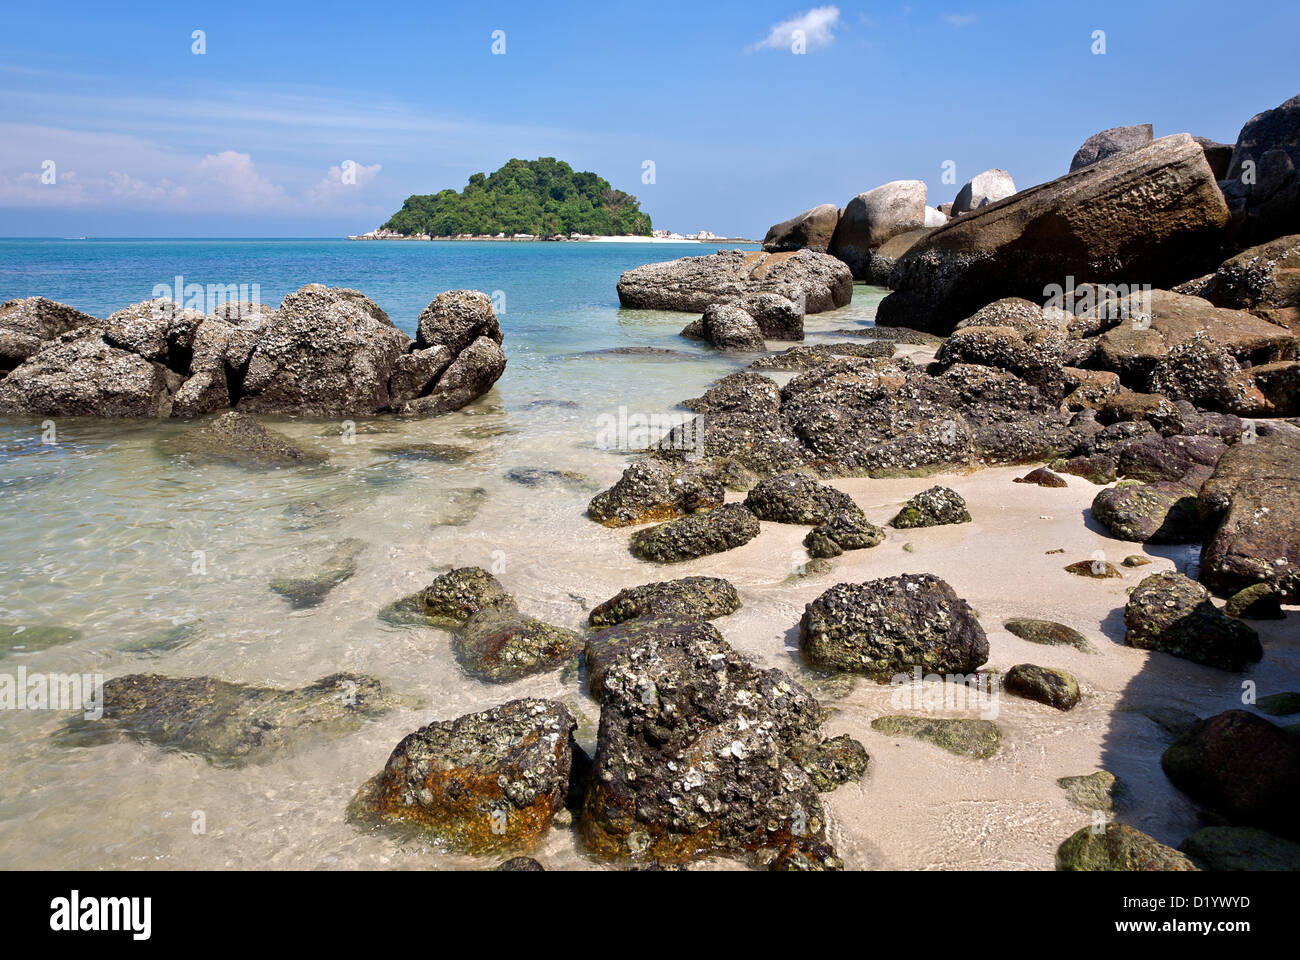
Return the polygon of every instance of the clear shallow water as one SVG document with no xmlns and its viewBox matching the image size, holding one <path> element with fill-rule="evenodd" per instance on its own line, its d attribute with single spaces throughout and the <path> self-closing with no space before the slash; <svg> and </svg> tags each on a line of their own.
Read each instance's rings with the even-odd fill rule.
<svg viewBox="0 0 1300 960">
<path fill-rule="evenodd" d="M 711 252 L 713 246 L 202 240 L 196 241 L 0 241 L 0 300 L 40 294 L 101 316 L 151 295 L 154 286 L 182 273 L 188 283 L 257 283 L 267 304 L 310 281 L 356 288 L 369 295 L 408 333 L 422 308 L 441 290 L 463 287 L 505 292 L 506 374 L 490 394 L 463 411 L 434 420 L 358 420 L 356 443 L 343 443 L 338 422 L 280 418 L 267 424 L 330 452 L 325 466 L 261 472 L 189 463 L 167 453 L 165 441 L 184 424 L 59 420 L 57 445 L 42 444 L 40 423 L 0 419 L 0 622 L 58 626 L 80 632 L 69 644 L 0 656 L 0 670 L 216 677 L 255 684 L 298 686 L 342 669 L 371 674 L 416 703 L 329 743 L 309 744 L 270 763 L 240 770 L 213 769 L 204 760 L 130 742 L 91 748 L 53 747 L 49 739 L 68 718 L 57 712 L 0 711 L 0 867 L 451 866 L 473 861 L 360 833 L 343 822 L 343 809 L 357 787 L 380 768 L 398 739 L 418 726 L 526 695 L 557 696 L 586 717 L 588 739 L 598 710 L 555 673 L 499 687 L 468 679 L 454 662 L 446 633 L 388 626 L 374 616 L 385 603 L 425 586 L 440 568 L 470 564 L 494 568 L 528 613 L 576 628 L 588 609 L 625 586 L 708 570 L 709 561 L 669 573 L 631 558 L 623 534 L 595 526 L 581 515 L 593 491 L 617 480 L 629 454 L 597 445 L 604 416 L 685 413 L 676 405 L 740 365 L 677 335 L 689 315 L 620 310 L 614 286 L 621 271 L 643 263 Z M 313 609 L 295 610 L 267 588 L 271 577 L 349 537 L 364 541 L 358 572 Z M 809 340 L 870 319 L 882 291 L 858 286 L 851 306 L 808 319 Z M 454 444 L 473 451 L 462 463 L 439 463 L 396 456 L 384 449 L 419 443 Z M 505 477 L 516 466 L 575 471 L 590 478 L 588 484 L 524 486 Z M 788 572 L 784 549 L 774 560 L 757 551 L 744 570 L 752 581 L 779 587 Z M 772 665 L 791 665 L 779 635 L 732 639 Z M 557 864 L 582 862 L 568 831 L 554 831 L 540 857 Z M 669 356 L 598 353 L 631 346 L 673 350 Z M 190 830 L 195 810 L 204 811 L 207 833 Z"/>
</svg>

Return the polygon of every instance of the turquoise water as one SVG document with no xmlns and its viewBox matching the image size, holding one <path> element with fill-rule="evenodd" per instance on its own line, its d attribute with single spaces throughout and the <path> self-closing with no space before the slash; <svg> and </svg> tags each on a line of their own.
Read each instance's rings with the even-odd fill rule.
<svg viewBox="0 0 1300 960">
<path fill-rule="evenodd" d="M 168 453 L 165 440 L 188 428 L 184 423 L 56 419 L 56 443 L 43 443 L 41 422 L 0 418 L 0 624 L 59 628 L 69 640 L 52 646 L 0 645 L 0 669 L 120 676 L 144 671 L 293 688 L 343 669 L 367 673 L 416 704 L 326 744 L 307 744 L 255 769 L 220 770 L 197 758 L 131 742 L 94 747 L 54 746 L 52 739 L 68 717 L 61 711 L 0 711 L 0 867 L 471 865 L 471 861 L 362 834 L 343 821 L 345 803 L 405 734 L 434 718 L 450 718 L 524 695 L 565 699 L 593 737 L 596 708 L 556 673 L 497 687 L 470 679 L 457 666 L 444 631 L 390 626 L 375 616 L 384 604 L 418 590 L 449 565 L 492 568 L 530 614 L 577 629 L 589 608 L 627 586 L 662 578 L 663 572 L 630 557 L 624 532 L 599 527 L 582 515 L 592 493 L 617 479 L 632 452 L 601 441 L 611 417 L 639 414 L 689 416 L 678 404 L 744 363 L 678 336 L 691 315 L 619 309 L 615 285 L 621 271 L 644 263 L 713 251 L 704 245 L 193 240 L 0 241 L 0 300 L 40 294 L 100 316 L 150 297 L 157 283 L 258 284 L 266 304 L 311 281 L 360 289 L 410 333 L 423 306 L 442 290 L 465 287 L 504 293 L 505 375 L 485 397 L 452 415 L 424 420 L 359 419 L 349 444 L 338 421 L 265 417 L 267 424 L 329 453 L 324 466 L 260 472 L 186 461 Z M 313 608 L 295 609 L 269 589 L 271 578 L 311 565 L 342 540 L 363 543 L 356 573 Z M 808 319 L 809 338 L 870 319 L 881 291 L 859 287 L 850 306 Z M 718 571 L 743 583 L 766 583 L 787 604 L 785 548 L 772 561 L 760 550 L 757 567 Z M 774 666 L 787 662 L 780 637 L 765 627 L 735 641 Z M 442 463 L 401 454 L 401 447 L 434 443 L 464 447 L 464 460 Z M 569 832 L 557 830 L 548 842 L 547 862 L 585 864 Z M 528 487 L 509 478 L 514 468 L 570 471 L 579 476 Z M 205 811 L 209 833 L 197 837 L 188 830 L 194 810 Z M 644 346 L 670 352 L 630 354 L 607 351 Z"/>
</svg>

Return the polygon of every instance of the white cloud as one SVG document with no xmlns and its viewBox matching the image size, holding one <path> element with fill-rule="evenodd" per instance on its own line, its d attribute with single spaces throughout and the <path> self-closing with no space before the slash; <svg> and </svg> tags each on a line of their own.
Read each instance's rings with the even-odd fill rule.
<svg viewBox="0 0 1300 960">
<path fill-rule="evenodd" d="M 839 24 L 840 10 L 835 6 L 826 6 L 812 9 L 800 15 L 772 26 L 766 38 L 750 47 L 749 51 L 766 49 L 791 50 L 797 38 L 802 36 L 806 50 L 810 51 L 831 45 L 834 40 L 833 32 Z"/>
<path fill-rule="evenodd" d="M 976 16 L 972 14 L 945 14 L 942 18 L 946 23 L 953 27 L 958 28 L 968 26 L 976 21 Z"/>
</svg>

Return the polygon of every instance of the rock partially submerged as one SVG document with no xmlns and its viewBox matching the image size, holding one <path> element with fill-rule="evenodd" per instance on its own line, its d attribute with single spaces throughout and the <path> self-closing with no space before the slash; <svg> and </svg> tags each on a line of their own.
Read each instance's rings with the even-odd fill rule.
<svg viewBox="0 0 1300 960">
<path fill-rule="evenodd" d="M 1215 871 L 1300 871 L 1300 844 L 1259 829 L 1248 827 L 1213 826 L 1202 828 L 1186 838 L 1180 846 L 1181 850 L 1203 869 Z"/>
<path fill-rule="evenodd" d="M 1300 839 L 1300 822 L 1295 813 L 1295 798 L 1300 790 L 1300 738 L 1260 716 L 1241 710 L 1231 710 L 1201 721 L 1180 736 L 1164 753 L 1160 764 L 1173 784 L 1185 793 L 1235 825 L 1256 827 L 1292 839 Z"/>
<path fill-rule="evenodd" d="M 721 506 L 725 496 L 723 485 L 712 472 L 702 466 L 652 457 L 644 457 L 632 463 L 614 486 L 593 498 L 588 507 L 588 515 L 597 522 L 609 527 L 618 527 L 670 519 L 700 510 Z"/>
<path fill-rule="evenodd" d="M 1055 646 L 1071 646 L 1083 652 L 1093 652 L 1092 645 L 1082 634 L 1072 628 L 1053 621 L 1029 618 L 1013 618 L 1004 622 L 1003 627 L 1014 635 L 1029 642 Z"/>
<path fill-rule="evenodd" d="M 367 719 L 384 714 L 397 703 L 374 678 L 350 674 L 335 674 L 298 689 L 286 690 L 231 683 L 209 677 L 181 678 L 137 674 L 109 679 L 103 686 L 103 717 L 97 720 L 77 719 L 63 732 L 64 743 L 77 746 L 98 743 L 125 736 L 169 750 L 197 754 L 215 766 L 237 766 L 266 762 L 303 743 L 353 732 Z"/>
<path fill-rule="evenodd" d="M 311 284 L 289 294 L 275 311 L 256 304 L 226 303 L 209 315 L 159 299 L 136 304 L 99 321 L 40 298 L 0 305 L 0 375 L 0 413 L 144 418 L 193 417 L 235 408 L 243 412 L 329 416 L 366 415 L 394 411 L 427 415 L 457 409 L 486 392 L 505 369 L 500 330 L 487 296 L 470 290 L 441 294 L 421 315 L 419 340 L 407 338 L 378 306 L 357 291 Z"/>
<path fill-rule="evenodd" d="M 1008 671 L 1002 681 L 1003 688 L 1016 695 L 1039 702 L 1063 711 L 1071 710 L 1079 702 L 1080 694 L 1077 680 L 1067 671 L 1030 664 L 1017 664 Z"/>
<path fill-rule="evenodd" d="M 1107 823 L 1103 831 L 1096 831 L 1090 826 L 1077 831 L 1061 844 L 1056 855 L 1057 869 L 1061 871 L 1169 871 L 1184 872 L 1197 870 L 1195 864 L 1180 852 L 1129 826 L 1116 823 Z"/>
<path fill-rule="evenodd" d="M 354 576 L 357 571 L 357 560 L 366 547 L 364 541 L 356 538 L 348 538 L 336 543 L 324 542 L 302 548 L 295 565 L 279 571 L 271 578 L 269 585 L 271 590 L 285 599 L 294 610 L 318 606 L 334 588 Z"/>
<path fill-rule="evenodd" d="M 380 773 L 365 784 L 349 806 L 349 819 L 360 825 L 400 826 L 413 834 L 431 837 L 458 851 L 480 854 L 532 849 L 541 841 L 568 797 L 574 764 L 574 719 L 566 707 L 552 701 L 531 698 L 512 701 L 486 711 L 428 724 L 400 740 Z"/>
<path fill-rule="evenodd" d="M 872 728 L 886 735 L 908 737 L 925 741 L 956 755 L 979 759 L 986 759 L 995 755 L 1001 746 L 1001 730 L 994 722 L 984 719 L 916 717 L 912 716 L 895 715 L 880 717 L 872 721 Z"/>
<path fill-rule="evenodd" d="M 974 673 L 989 657 L 988 639 L 966 600 L 960 599 L 945 581 L 927 574 L 896 576 L 856 585 L 838 584 L 807 605 L 800 624 L 800 648 L 808 662 L 817 667 L 863 673 L 880 683 L 919 668 L 926 674 Z"/>
<path fill-rule="evenodd" d="M 750 541 L 761 531 L 758 519 L 742 505 L 733 503 L 683 517 L 634 533 L 629 544 L 630 551 L 640 559 L 661 563 L 676 563 L 732 549 Z"/>
</svg>

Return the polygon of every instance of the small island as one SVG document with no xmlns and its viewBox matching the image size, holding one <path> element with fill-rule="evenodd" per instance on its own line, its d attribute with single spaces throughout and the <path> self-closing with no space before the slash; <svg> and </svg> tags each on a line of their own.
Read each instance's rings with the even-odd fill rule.
<svg viewBox="0 0 1300 960">
<path fill-rule="evenodd" d="M 652 224 L 649 215 L 641 211 L 636 197 L 611 187 L 610 182 L 590 171 L 577 172 L 566 162 L 545 156 L 535 161 L 512 159 L 492 174 L 474 173 L 462 192 L 447 188 L 435 194 L 411 195 L 396 214 L 375 231 L 356 239 L 406 238 L 413 239 L 493 237 L 500 238 L 543 239 L 602 236 L 652 237 Z"/>
</svg>

